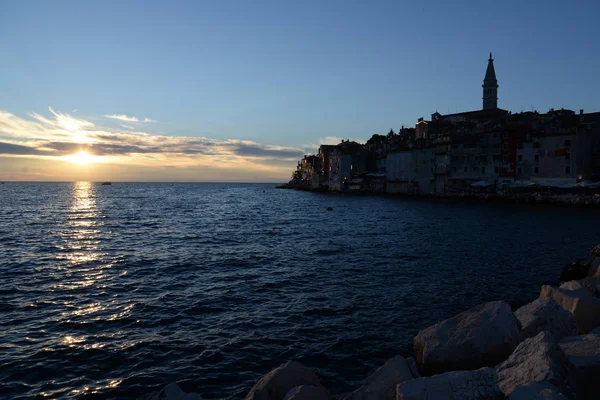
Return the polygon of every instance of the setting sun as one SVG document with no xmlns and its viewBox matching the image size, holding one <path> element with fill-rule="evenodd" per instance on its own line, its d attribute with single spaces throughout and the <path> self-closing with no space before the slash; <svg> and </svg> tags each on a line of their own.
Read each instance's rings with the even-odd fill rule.
<svg viewBox="0 0 600 400">
<path fill-rule="evenodd" d="M 77 153 L 72 155 L 70 155 L 65 157 L 67 160 L 78 164 L 83 165 L 91 163 L 95 161 L 95 156 L 92 155 L 85 151 L 81 151 Z"/>
</svg>

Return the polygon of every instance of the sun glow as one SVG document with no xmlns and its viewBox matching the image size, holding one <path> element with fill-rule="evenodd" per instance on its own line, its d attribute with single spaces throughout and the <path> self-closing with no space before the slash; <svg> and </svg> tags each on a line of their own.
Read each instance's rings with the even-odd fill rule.
<svg viewBox="0 0 600 400">
<path fill-rule="evenodd" d="M 96 161 L 96 157 L 92 155 L 85 151 L 84 151 L 77 152 L 79 153 L 63 157 L 68 161 L 82 165 L 84 165 L 92 163 Z"/>
</svg>

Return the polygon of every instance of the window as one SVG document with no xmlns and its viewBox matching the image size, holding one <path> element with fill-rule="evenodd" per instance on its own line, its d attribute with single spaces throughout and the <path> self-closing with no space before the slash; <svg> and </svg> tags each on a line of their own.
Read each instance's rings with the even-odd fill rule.
<svg viewBox="0 0 600 400">
<path fill-rule="evenodd" d="M 508 138 L 508 132 L 504 132 L 503 136 L 504 138 Z"/>
<path fill-rule="evenodd" d="M 570 153 L 566 153 L 565 156 L 565 160 L 570 160 Z"/>
<path fill-rule="evenodd" d="M 481 161 L 484 162 L 487 160 L 487 155 L 481 155 L 480 158 Z"/>
<path fill-rule="evenodd" d="M 533 144 L 533 148 L 540 148 L 540 143 L 538 142 L 534 142 Z"/>
<path fill-rule="evenodd" d="M 455 174 L 457 172 L 457 168 L 455 167 L 452 168 L 452 169 Z"/>
<path fill-rule="evenodd" d="M 503 150 L 508 150 L 508 143 L 503 143 Z"/>
<path fill-rule="evenodd" d="M 464 161 L 468 161 L 468 156 L 465 156 L 463 157 Z"/>
<path fill-rule="evenodd" d="M 519 143 L 518 146 L 519 149 L 523 149 L 524 147 L 523 143 Z"/>
<path fill-rule="evenodd" d="M 457 144 L 453 144 L 455 145 L 452 145 L 453 150 L 454 149 L 458 149 L 458 145 Z"/>
<path fill-rule="evenodd" d="M 427 164 L 428 162 L 428 161 L 426 158 L 424 161 L 423 159 L 423 164 Z"/>
<path fill-rule="evenodd" d="M 479 156 L 475 156 L 475 160 L 476 162 L 479 161 Z"/>
<path fill-rule="evenodd" d="M 537 167 L 534 168 L 534 173 L 537 174 L 539 173 L 539 168 Z"/>
<path fill-rule="evenodd" d="M 569 146 L 571 145 L 571 141 L 569 140 L 565 140 L 564 143 L 565 146 Z"/>
<path fill-rule="evenodd" d="M 534 154 L 534 159 L 535 161 L 539 161 L 539 156 L 537 153 L 535 156 Z"/>
<path fill-rule="evenodd" d="M 504 163 L 508 162 L 508 156 L 504 155 L 506 156 L 503 156 L 503 162 L 506 162 Z"/>
<path fill-rule="evenodd" d="M 464 172 L 468 172 L 468 167 L 464 167 Z"/>
<path fill-rule="evenodd" d="M 495 167 L 494 169 L 494 173 L 498 173 L 498 169 L 499 171 L 498 167 Z"/>
<path fill-rule="evenodd" d="M 473 167 L 473 172 L 478 172 L 479 168 L 477 167 Z"/>
<path fill-rule="evenodd" d="M 484 174 L 485 172 L 485 167 L 482 167 L 481 169 L 481 173 Z"/>
<path fill-rule="evenodd" d="M 522 161 L 523 157 L 522 155 L 518 155 L 518 161 Z"/>
<path fill-rule="evenodd" d="M 522 173 L 522 168 L 520 167 L 519 166 L 518 170 L 517 170 L 519 175 L 523 174 Z"/>
<path fill-rule="evenodd" d="M 452 157 L 452 161 L 458 161 L 458 156 L 454 155 Z"/>
<path fill-rule="evenodd" d="M 435 182 L 435 180 L 434 179 L 430 179 L 430 184 L 434 184 Z"/>
<path fill-rule="evenodd" d="M 570 174 L 571 170 L 570 166 L 566 166 L 565 169 L 565 174 Z"/>
</svg>

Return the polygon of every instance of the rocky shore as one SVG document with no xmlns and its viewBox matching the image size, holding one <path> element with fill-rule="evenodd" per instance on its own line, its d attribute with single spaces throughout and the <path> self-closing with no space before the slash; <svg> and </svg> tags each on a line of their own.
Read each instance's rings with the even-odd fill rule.
<svg viewBox="0 0 600 400">
<path fill-rule="evenodd" d="M 556 287 L 543 285 L 538 298 L 514 311 L 505 301 L 495 301 L 482 304 L 422 330 L 415 336 L 413 342 L 415 357 L 394 356 L 365 379 L 364 383 L 353 392 L 343 397 L 333 395 L 323 386 L 315 373 L 298 362 L 290 361 L 269 372 L 256 382 L 247 395 L 245 400 L 330 400 L 334 399 L 355 400 L 473 400 L 480 399 L 501 400 L 568 399 L 583 400 L 600 399 L 600 244 L 591 251 L 588 258 L 565 266 Z M 201 395 L 185 393 L 175 384 L 171 384 L 160 391 L 143 398 L 147 400 L 200 400 Z"/>
<path fill-rule="evenodd" d="M 592 194 L 558 193 L 532 193 L 526 192 L 522 193 L 514 192 L 504 194 L 492 193 L 464 192 L 422 193 L 389 193 L 377 191 L 356 191 L 342 192 L 330 191 L 325 188 L 312 188 L 307 185 L 292 184 L 288 183 L 275 187 L 278 189 L 288 189 L 321 193 L 359 195 L 381 195 L 397 197 L 426 198 L 470 200 L 502 202 L 506 203 L 535 205 L 537 204 L 577 206 L 580 207 L 600 207 L 600 196 Z"/>
</svg>

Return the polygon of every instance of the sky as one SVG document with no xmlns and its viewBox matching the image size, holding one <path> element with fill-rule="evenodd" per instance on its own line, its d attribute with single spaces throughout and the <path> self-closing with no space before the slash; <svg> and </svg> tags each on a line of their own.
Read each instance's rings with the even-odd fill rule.
<svg viewBox="0 0 600 400">
<path fill-rule="evenodd" d="M 49 180 L 281 182 L 289 179 L 299 157 L 316 151 L 320 144 L 336 144 L 341 138 L 365 141 L 373 134 L 415 125 L 416 120 L 437 111 L 441 114 L 481 109 L 482 83 L 490 51 L 494 55 L 500 107 L 515 112 L 563 107 L 575 110 L 600 111 L 600 1 L 413 1 L 263 0 L 243 1 L 51 1 L 1 0 L 0 5 L 0 180 Z"/>
</svg>

